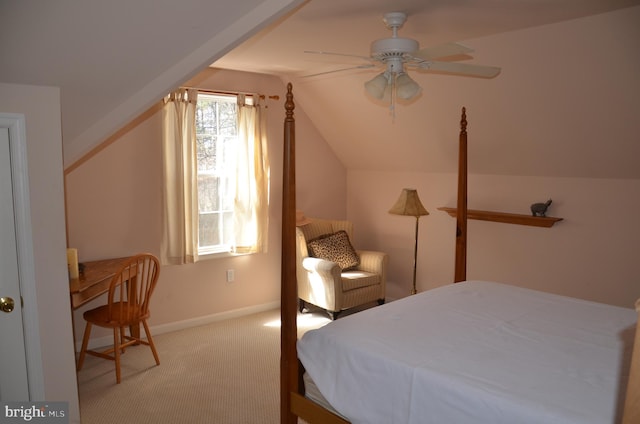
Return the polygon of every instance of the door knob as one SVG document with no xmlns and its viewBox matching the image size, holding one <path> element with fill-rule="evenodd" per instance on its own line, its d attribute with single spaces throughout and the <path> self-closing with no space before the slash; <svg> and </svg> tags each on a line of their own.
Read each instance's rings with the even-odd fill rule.
<svg viewBox="0 0 640 424">
<path fill-rule="evenodd" d="M 13 299 L 10 297 L 0 297 L 0 310 L 1 310 L 6 313 L 9 313 L 13 311 L 15 307 L 15 303 Z"/>
</svg>

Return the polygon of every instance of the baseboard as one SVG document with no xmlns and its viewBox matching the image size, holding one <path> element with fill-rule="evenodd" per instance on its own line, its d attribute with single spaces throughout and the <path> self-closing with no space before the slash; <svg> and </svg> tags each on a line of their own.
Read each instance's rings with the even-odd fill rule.
<svg viewBox="0 0 640 424">
<path fill-rule="evenodd" d="M 275 309 L 280 307 L 280 302 L 277 301 L 268 303 L 242 308 L 190 319 L 186 320 L 162 324 L 149 327 L 153 337 L 165 333 L 181 330 L 208 324 L 219 321 L 236 318 Z M 109 346 L 113 344 L 113 336 L 110 335 L 97 338 L 93 338 L 89 340 L 88 348 L 93 349 L 105 346 Z M 80 352 L 82 339 L 76 342 L 76 352 Z"/>
</svg>

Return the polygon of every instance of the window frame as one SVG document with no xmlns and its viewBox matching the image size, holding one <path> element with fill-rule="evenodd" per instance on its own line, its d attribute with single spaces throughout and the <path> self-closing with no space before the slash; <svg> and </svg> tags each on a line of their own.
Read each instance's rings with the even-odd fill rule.
<svg viewBox="0 0 640 424">
<path fill-rule="evenodd" d="M 201 246 L 200 242 L 201 226 L 201 217 L 205 214 L 220 214 L 231 213 L 231 220 L 233 220 L 233 202 L 231 199 L 231 209 L 227 210 L 224 206 L 225 203 L 219 194 L 217 196 L 220 204 L 220 208 L 212 211 L 200 211 L 200 179 L 201 175 L 222 174 L 224 178 L 229 178 L 229 172 L 225 174 L 215 170 L 201 172 L 197 164 L 196 175 L 197 173 L 198 199 L 198 214 L 199 218 L 198 229 L 198 257 L 205 257 L 236 256 L 232 251 L 232 245 L 229 243 L 223 243 L 205 246 Z M 227 103 L 233 103 L 235 106 L 235 126 L 236 128 L 234 137 L 237 143 L 238 109 L 237 104 L 238 96 L 234 94 L 198 91 L 198 99 L 196 107 L 196 123 L 199 117 L 198 110 L 200 107 L 200 99 L 205 98 L 222 100 Z M 198 125 L 196 124 L 196 157 L 198 157 L 199 147 L 202 134 L 197 131 Z M 222 227 L 218 228 L 218 234 L 224 233 L 224 224 L 220 223 Z M 225 137 L 218 132 L 214 137 Z"/>
</svg>

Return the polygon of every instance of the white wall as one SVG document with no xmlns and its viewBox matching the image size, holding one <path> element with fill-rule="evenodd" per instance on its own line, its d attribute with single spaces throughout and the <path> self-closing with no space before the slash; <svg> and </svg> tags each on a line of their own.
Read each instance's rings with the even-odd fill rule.
<svg viewBox="0 0 640 424">
<path fill-rule="evenodd" d="M 640 274 L 637 268 L 640 227 L 637 223 L 637 212 L 640 208 L 640 180 L 626 180 L 534 177 L 513 177 L 489 175 L 469 175 L 469 209 L 528 214 L 531 203 L 554 199 L 547 215 L 564 218 L 549 229 L 501 223 L 468 220 L 468 255 L 467 278 L 492 280 L 631 308 L 640 294 Z M 348 217 L 356 223 L 356 242 L 359 246 L 384 250 L 390 254 L 390 264 L 388 292 L 392 299 L 408 295 L 412 279 L 415 218 L 387 214 L 403 188 L 415 188 L 430 215 L 420 218 L 417 283 L 418 289 L 427 290 L 453 281 L 455 246 L 455 219 L 437 208 L 443 206 L 456 207 L 457 174 L 359 172 L 351 170 L 348 177 Z M 473 143 L 473 134 L 469 133 L 469 143 Z"/>
<path fill-rule="evenodd" d="M 27 157 L 29 171 L 29 181 L 31 216 L 35 270 L 36 290 L 45 391 L 45 400 L 69 402 L 70 422 L 80 422 L 72 335 L 66 255 L 62 155 L 60 109 L 60 93 L 58 88 L 0 84 L 0 112 L 25 114 L 26 120 Z"/>
</svg>

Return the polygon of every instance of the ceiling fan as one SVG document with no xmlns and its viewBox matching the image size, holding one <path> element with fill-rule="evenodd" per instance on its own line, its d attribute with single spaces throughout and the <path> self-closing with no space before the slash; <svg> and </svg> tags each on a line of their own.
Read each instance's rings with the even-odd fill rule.
<svg viewBox="0 0 640 424">
<path fill-rule="evenodd" d="M 392 103 L 395 96 L 408 101 L 421 92 L 420 86 L 406 73 L 407 69 L 414 69 L 420 71 L 443 73 L 483 78 L 493 78 L 501 72 L 499 67 L 478 65 L 436 60 L 441 58 L 470 53 L 474 50 L 459 43 L 447 43 L 437 46 L 420 49 L 418 41 L 412 39 L 399 37 L 398 30 L 406 23 L 407 15 L 402 12 L 391 12 L 384 15 L 383 21 L 392 32 L 391 37 L 377 40 L 371 43 L 370 57 L 320 51 L 305 51 L 305 53 L 334 55 L 355 57 L 365 59 L 368 63 L 347 68 L 307 75 L 304 77 L 310 77 L 353 69 L 364 69 L 384 66 L 384 71 L 365 83 L 365 88 L 368 93 L 375 98 L 380 99 L 390 96 Z"/>
</svg>

